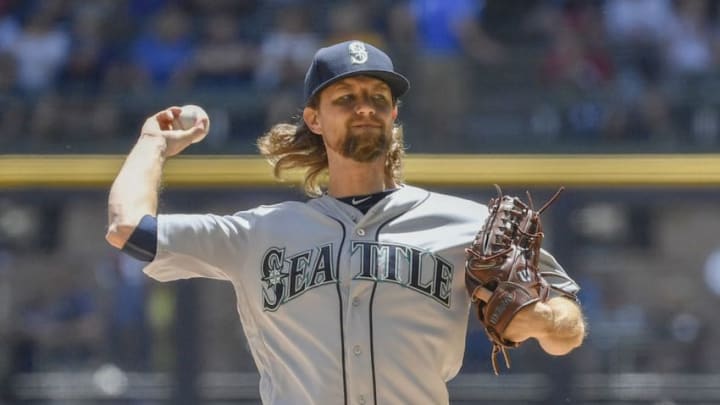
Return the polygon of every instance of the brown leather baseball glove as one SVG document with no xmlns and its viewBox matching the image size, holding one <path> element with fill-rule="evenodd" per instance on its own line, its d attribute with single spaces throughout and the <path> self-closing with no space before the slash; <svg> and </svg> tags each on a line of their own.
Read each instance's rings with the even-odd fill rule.
<svg viewBox="0 0 720 405">
<path fill-rule="evenodd" d="M 511 321 L 520 310 L 536 302 L 544 302 L 549 298 L 550 286 L 540 274 L 538 264 L 543 236 L 540 214 L 558 197 L 563 188 L 558 191 L 543 207 L 536 211 L 533 206 L 531 197 L 528 192 L 528 205 L 516 197 L 504 195 L 497 184 L 498 196 L 488 203 L 489 215 L 471 246 L 466 249 L 466 285 L 474 301 L 478 302 L 478 315 L 493 346 L 492 357 L 493 371 L 498 375 L 497 354 L 502 352 L 507 368 L 511 367 L 507 349 L 517 347 L 522 342 L 512 342 L 502 336 Z M 493 292 L 486 302 L 478 300 L 474 293 L 480 286 Z"/>
</svg>

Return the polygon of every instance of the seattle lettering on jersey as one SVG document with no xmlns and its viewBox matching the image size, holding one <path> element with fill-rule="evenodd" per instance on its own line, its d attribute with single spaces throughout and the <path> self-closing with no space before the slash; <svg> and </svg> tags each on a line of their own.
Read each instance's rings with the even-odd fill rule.
<svg viewBox="0 0 720 405">
<path fill-rule="evenodd" d="M 411 246 L 373 242 L 353 241 L 351 245 L 351 262 L 360 264 L 352 280 L 363 280 L 394 283 L 431 298 L 449 308 L 453 275 L 453 267 L 451 263 L 439 256 Z M 275 311 L 283 304 L 315 287 L 338 283 L 338 275 L 335 266 L 333 244 L 327 244 L 286 257 L 285 248 L 273 247 L 268 249 L 262 259 L 263 305 L 265 311 Z"/>
</svg>

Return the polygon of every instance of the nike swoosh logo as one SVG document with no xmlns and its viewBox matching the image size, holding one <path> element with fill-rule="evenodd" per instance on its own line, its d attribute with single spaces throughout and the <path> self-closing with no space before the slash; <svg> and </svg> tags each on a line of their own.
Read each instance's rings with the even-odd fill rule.
<svg viewBox="0 0 720 405">
<path fill-rule="evenodd" d="M 359 199 L 352 198 L 351 202 L 353 205 L 357 205 L 362 203 L 370 199 L 373 196 L 369 196 Z"/>
</svg>

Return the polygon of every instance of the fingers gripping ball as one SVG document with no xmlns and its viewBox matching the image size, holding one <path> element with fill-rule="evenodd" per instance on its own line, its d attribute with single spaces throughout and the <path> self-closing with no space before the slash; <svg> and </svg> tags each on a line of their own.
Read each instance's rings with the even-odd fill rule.
<svg viewBox="0 0 720 405">
<path fill-rule="evenodd" d="M 173 122 L 173 129 L 190 130 L 199 120 L 206 119 L 206 125 L 205 129 L 201 135 L 193 139 L 192 143 L 196 143 L 202 141 L 209 132 L 210 124 L 209 117 L 205 110 L 201 107 L 196 105 L 183 105 L 180 114 Z"/>
<path fill-rule="evenodd" d="M 504 332 L 517 313 L 524 308 L 536 302 L 544 302 L 549 298 L 549 285 L 540 274 L 539 265 L 540 252 L 543 236 L 540 214 L 559 196 L 562 188 L 541 208 L 535 212 L 529 192 L 527 204 L 516 197 L 504 196 L 497 185 L 498 197 L 491 199 L 488 205 L 489 215 L 471 246 L 466 251 L 466 285 L 472 297 L 476 300 L 476 291 L 482 287 L 493 292 L 486 302 L 478 302 L 478 315 L 493 346 L 492 355 L 492 366 L 497 375 L 498 369 L 496 356 L 501 351 L 509 368 L 510 364 L 506 349 L 518 346 L 520 342 L 512 342 L 503 337 Z"/>
</svg>

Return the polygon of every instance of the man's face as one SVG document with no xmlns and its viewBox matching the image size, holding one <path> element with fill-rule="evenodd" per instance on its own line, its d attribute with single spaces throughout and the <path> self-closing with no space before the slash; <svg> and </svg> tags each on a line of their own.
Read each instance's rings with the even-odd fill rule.
<svg viewBox="0 0 720 405">
<path fill-rule="evenodd" d="M 322 135 L 327 147 L 343 156 L 359 162 L 370 162 L 385 154 L 390 144 L 393 124 L 397 116 L 397 107 L 393 102 L 391 90 L 387 84 L 381 80 L 365 76 L 356 76 L 341 80 L 324 89 L 320 94 L 319 106 L 310 113 L 313 120 L 312 131 Z"/>
</svg>

